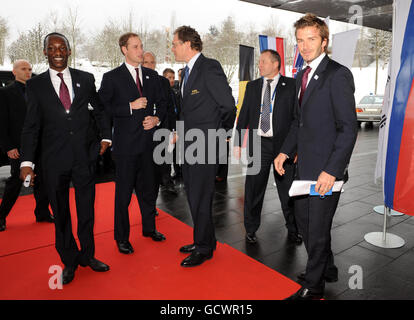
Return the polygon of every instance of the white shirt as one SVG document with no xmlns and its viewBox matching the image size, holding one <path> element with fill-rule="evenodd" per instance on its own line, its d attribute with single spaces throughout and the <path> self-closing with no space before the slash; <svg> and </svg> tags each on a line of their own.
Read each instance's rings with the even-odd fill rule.
<svg viewBox="0 0 414 320">
<path fill-rule="evenodd" d="M 133 78 L 135 83 L 136 83 L 136 70 L 134 69 L 138 68 L 139 70 L 138 69 L 140 79 L 141 89 L 143 85 L 143 78 L 141 65 L 138 65 L 138 67 L 135 67 L 131 65 L 126 62 L 125 63 L 125 64 L 130 73 Z"/>
<path fill-rule="evenodd" d="M 189 68 L 188 72 L 188 76 L 189 78 L 189 76 L 194 65 L 198 58 L 201 54 L 201 52 L 200 52 L 196 54 L 189 60 L 189 62 L 187 64 L 188 70 Z M 181 89 L 181 92 L 183 96 L 184 85 L 183 85 Z M 187 79 L 188 81 L 188 77 Z"/>
<path fill-rule="evenodd" d="M 133 66 L 125 62 L 125 64 L 133 79 L 136 84 L 136 76 L 137 78 L 136 70 L 134 69 L 138 68 L 139 69 L 138 71 L 140 79 L 141 89 L 143 86 L 143 78 L 141 64 L 138 65 L 138 67 Z M 130 104 L 130 114 L 132 115 L 131 101 Z"/>
<path fill-rule="evenodd" d="M 71 74 L 70 73 L 69 68 L 67 68 L 60 72 L 53 69 L 49 69 L 49 73 L 51 80 L 53 86 L 55 90 L 58 97 L 60 97 L 60 88 L 61 82 L 62 82 L 60 78 L 57 74 L 62 72 L 64 81 L 68 89 L 70 96 L 71 102 L 73 102 L 74 96 Z"/>
<path fill-rule="evenodd" d="M 273 137 L 273 125 L 272 121 L 274 108 L 274 103 L 276 95 L 274 97 L 273 94 L 280 78 L 280 73 L 278 73 L 273 79 L 273 80 L 270 85 L 271 103 L 271 110 L 272 108 L 270 115 L 270 130 L 265 133 L 261 130 L 261 123 L 262 115 L 260 114 L 258 129 L 257 133 L 259 136 L 266 137 Z M 263 78 L 262 94 L 261 103 L 261 111 L 262 109 L 265 91 L 267 86 L 267 80 L 271 80 L 268 78 Z"/>
</svg>

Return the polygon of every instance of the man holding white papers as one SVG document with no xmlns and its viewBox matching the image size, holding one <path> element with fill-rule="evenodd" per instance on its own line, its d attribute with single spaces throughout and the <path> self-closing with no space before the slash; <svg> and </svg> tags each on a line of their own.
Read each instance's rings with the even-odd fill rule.
<svg viewBox="0 0 414 320">
<path fill-rule="evenodd" d="M 349 69 L 332 60 L 326 55 L 329 38 L 329 31 L 327 25 L 313 14 L 307 14 L 295 23 L 297 41 L 300 53 L 308 66 L 299 73 L 296 79 L 296 118 L 278 156 L 274 161 L 275 167 L 279 174 L 285 174 L 283 165 L 286 159 L 297 156 L 297 180 L 312 180 L 317 181 L 314 190 L 323 196 L 332 188 L 334 182 L 343 179 L 350 159 L 357 135 L 357 124 L 355 108 L 353 76 Z M 306 272 L 300 276 L 303 280 L 303 287 L 288 299 L 301 300 L 322 299 L 324 292 L 325 282 L 336 281 L 338 272 L 333 260 L 333 255 L 331 249 L 331 237 L 330 233 L 333 219 L 341 192 L 334 192 L 329 196 L 322 197 L 310 195 L 295 197 L 295 216 L 299 231 L 303 237 L 308 256 Z"/>
</svg>

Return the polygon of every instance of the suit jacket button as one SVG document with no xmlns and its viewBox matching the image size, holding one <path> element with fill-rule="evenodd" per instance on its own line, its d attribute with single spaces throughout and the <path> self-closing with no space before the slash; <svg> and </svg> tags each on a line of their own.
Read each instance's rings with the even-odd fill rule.
<svg viewBox="0 0 414 320">
<path fill-rule="evenodd" d="M 73 135 L 73 131 L 68 132 L 71 134 L 69 135 Z"/>
<path fill-rule="evenodd" d="M 299 125 L 301 127 L 303 127 L 303 123 L 301 121 Z"/>
</svg>

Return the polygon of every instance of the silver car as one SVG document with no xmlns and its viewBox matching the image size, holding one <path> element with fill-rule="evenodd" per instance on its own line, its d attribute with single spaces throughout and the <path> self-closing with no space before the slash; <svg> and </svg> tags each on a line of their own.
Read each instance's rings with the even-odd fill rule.
<svg viewBox="0 0 414 320">
<path fill-rule="evenodd" d="M 362 122 L 378 122 L 381 120 L 381 116 L 384 96 L 382 95 L 368 95 L 364 96 L 356 107 L 357 119 L 359 124 Z"/>
</svg>

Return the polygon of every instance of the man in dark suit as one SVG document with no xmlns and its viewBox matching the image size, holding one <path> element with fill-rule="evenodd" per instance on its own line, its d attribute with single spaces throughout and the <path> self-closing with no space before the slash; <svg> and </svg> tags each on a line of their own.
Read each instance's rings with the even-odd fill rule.
<svg viewBox="0 0 414 320">
<path fill-rule="evenodd" d="M 240 160 L 242 140 L 242 129 L 249 129 L 249 157 L 255 157 L 253 145 L 258 145 L 260 154 L 260 171 L 256 174 L 247 174 L 245 186 L 244 215 L 244 222 L 246 230 L 246 241 L 250 243 L 256 243 L 257 239 L 255 234 L 260 225 L 261 212 L 269 175 L 269 171 L 288 133 L 293 120 L 295 96 L 295 80 L 284 76 L 279 73 L 281 59 L 279 54 L 273 50 L 266 50 L 261 53 L 259 61 L 260 78 L 247 84 L 246 91 L 237 124 L 237 130 L 239 139 L 235 139 L 234 156 Z M 301 244 L 302 240 L 297 230 L 293 210 L 293 200 L 289 197 L 288 192 L 294 177 L 294 163 L 290 159 L 285 165 L 286 174 L 282 177 L 273 169 L 273 173 L 288 231 L 288 240 L 297 244 Z"/>
<path fill-rule="evenodd" d="M 121 51 L 125 57 L 125 63 L 118 67 L 104 74 L 99 92 L 102 101 L 112 116 L 114 132 L 113 137 L 113 152 L 115 164 L 115 224 L 114 237 L 120 252 L 126 254 L 131 254 L 134 250 L 129 240 L 130 230 L 129 214 L 128 209 L 134 188 L 138 200 L 142 218 L 142 232 L 144 237 L 150 237 L 155 241 L 165 241 L 165 236 L 156 230 L 155 222 L 156 206 L 154 195 L 156 191 L 155 172 L 153 157 L 153 151 L 155 144 L 153 140 L 153 134 L 164 119 L 166 106 L 164 96 L 160 93 L 162 89 L 158 74 L 150 69 L 142 67 L 143 57 L 143 50 L 142 43 L 138 35 L 134 33 L 126 33 L 120 37 L 119 44 Z"/>
<path fill-rule="evenodd" d="M 0 231 L 4 231 L 6 227 L 6 218 L 11 210 L 17 199 L 21 190 L 22 184 L 20 177 L 20 146 L 21 134 L 26 113 L 27 107 L 25 99 L 26 81 L 30 79 L 32 74 L 32 68 L 29 62 L 25 60 L 17 60 L 13 66 L 13 73 L 15 76 L 15 81 L 7 87 L 1 89 L 0 102 L 0 147 L 7 152 L 11 168 L 10 172 L 11 176 L 7 179 L 2 201 L 0 205 Z M 40 171 L 39 162 L 35 168 L 35 172 L 38 176 L 34 185 L 34 195 L 36 202 L 35 214 L 37 222 L 48 222 L 53 223 L 54 219 L 49 210 L 49 203 Z"/>
<path fill-rule="evenodd" d="M 162 90 L 159 94 L 163 94 L 166 101 L 167 112 L 163 122 L 161 122 L 160 127 L 167 129 L 171 131 L 175 131 L 177 119 L 174 106 L 174 95 L 170 86 L 169 80 L 163 76 L 159 75 L 160 83 L 161 81 Z M 159 165 L 155 164 L 157 180 L 156 181 L 156 191 L 155 198 L 157 198 L 160 184 L 165 190 L 174 195 L 178 195 L 171 177 L 171 163 L 164 163 Z M 148 51 L 143 54 L 143 62 L 142 66 L 150 69 L 155 70 L 156 66 L 156 58 L 154 53 Z"/>
<path fill-rule="evenodd" d="M 178 121 L 181 119 L 179 118 L 181 111 L 181 95 L 179 87 L 179 83 L 175 80 L 175 71 L 170 68 L 166 68 L 163 72 L 163 76 L 169 80 L 170 88 L 171 89 L 173 106 L 175 120 L 170 126 L 176 135 L 176 121 Z M 182 177 L 181 168 L 181 163 L 178 161 L 179 157 L 179 150 L 175 147 L 173 151 L 174 154 L 173 159 L 174 174 L 173 178 L 177 179 Z"/>
<path fill-rule="evenodd" d="M 69 42 L 63 34 L 51 33 L 44 38 L 44 53 L 48 60 L 50 69 L 28 81 L 26 91 L 28 103 L 28 108 L 22 133 L 21 179 L 25 180 L 28 175 L 35 178 L 32 168 L 36 147 L 41 142 L 41 159 L 43 174 L 55 220 L 56 241 L 55 246 L 65 267 L 62 274 L 62 281 L 65 285 L 73 280 L 77 266 L 89 266 L 95 271 L 103 272 L 109 270 L 109 266 L 94 258 L 95 248 L 93 230 L 94 223 L 95 173 L 96 160 L 99 153 L 103 154 L 111 142 L 111 131 L 108 118 L 96 92 L 93 74 L 66 67 L 71 53 Z M 79 250 L 72 232 L 71 218 L 69 204 L 69 190 L 71 181 L 74 185 L 78 223 L 78 236 L 81 246 Z M 88 107 L 88 103 L 92 105 L 95 119 L 104 139 L 99 144 Z"/>
<path fill-rule="evenodd" d="M 330 190 L 336 180 L 343 180 L 357 136 L 357 124 L 355 108 L 353 76 L 349 69 L 332 60 L 326 55 L 329 38 L 329 31 L 327 25 L 313 14 L 307 14 L 295 23 L 297 41 L 300 53 L 308 66 L 298 74 L 296 84 L 296 118 L 275 162 L 275 167 L 279 174 L 285 173 L 283 165 L 287 158 L 293 158 L 297 153 L 297 179 L 317 181 L 314 189 L 322 196 Z M 325 282 L 337 281 L 338 270 L 335 265 L 331 248 L 331 238 L 330 233 L 333 219 L 341 192 L 334 192 L 329 196 L 322 197 L 316 196 L 301 196 L 295 198 L 295 216 L 299 230 L 303 237 L 308 256 L 306 272 L 300 276 L 303 280 L 303 287 L 288 299 L 306 300 L 323 298 Z"/>
<path fill-rule="evenodd" d="M 183 168 L 183 175 L 185 187 L 194 225 L 194 243 L 181 247 L 180 252 L 191 254 L 182 261 L 181 265 L 185 267 L 196 266 L 211 258 L 216 247 L 216 241 L 212 216 L 212 205 L 214 194 L 217 161 L 216 154 L 209 154 L 207 146 L 214 145 L 221 140 L 225 141 L 226 137 L 210 139 L 207 133 L 223 128 L 227 131 L 233 127 L 236 111 L 235 104 L 226 77 L 220 64 L 215 60 L 206 58 L 202 53 L 202 41 L 196 30 L 187 26 L 183 26 L 175 30 L 172 44 L 172 48 L 176 61 L 186 63 L 181 85 L 182 107 L 180 118 L 184 121 L 184 136 L 180 137 L 180 131 L 177 138 L 184 142 L 184 148 L 187 152 L 192 144 L 185 140 L 185 135 L 190 130 L 202 134 L 205 139 L 202 150 L 197 150 L 197 159 L 190 162 L 186 153 Z M 216 159 L 213 163 L 207 160 L 212 158 Z"/>
</svg>

